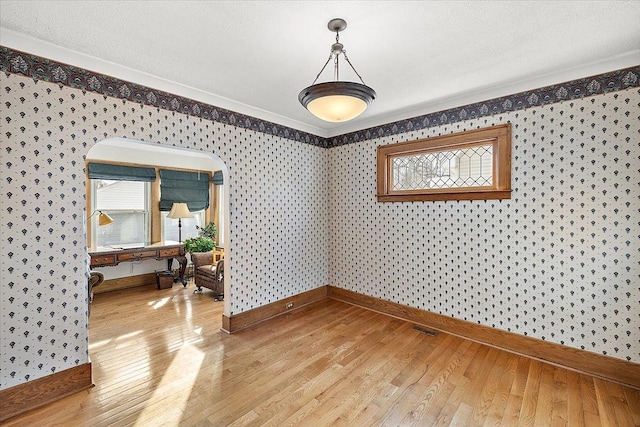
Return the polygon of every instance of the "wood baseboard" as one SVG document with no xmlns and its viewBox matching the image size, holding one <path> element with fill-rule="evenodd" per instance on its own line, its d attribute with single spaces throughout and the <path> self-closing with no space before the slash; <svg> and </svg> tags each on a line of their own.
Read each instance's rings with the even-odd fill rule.
<svg viewBox="0 0 640 427">
<path fill-rule="evenodd" d="M 93 289 L 94 295 L 106 292 L 146 285 L 156 284 L 156 280 L 155 273 L 145 273 L 145 274 L 123 277 L 115 279 L 110 279 L 106 280 L 101 284 Z"/>
<path fill-rule="evenodd" d="M 233 333 L 255 324 L 282 314 L 286 312 L 290 312 L 301 307 L 317 301 L 323 300 L 327 298 L 327 286 L 321 286 L 321 287 L 281 300 L 235 315 L 228 317 L 223 315 L 222 326 L 222 330 L 228 333 Z M 292 308 L 287 308 L 287 304 L 293 304 Z"/>
<path fill-rule="evenodd" d="M 58 400 L 80 391 L 93 387 L 91 372 L 91 362 L 81 365 L 40 378 L 6 389 L 0 391 L 0 422 Z"/>
<path fill-rule="evenodd" d="M 470 322 L 376 298 L 328 285 L 328 297 L 422 325 L 427 327 L 531 358 L 632 387 L 640 389 L 640 364 L 626 361 L 612 357 L 574 348 L 551 342 Z"/>
</svg>

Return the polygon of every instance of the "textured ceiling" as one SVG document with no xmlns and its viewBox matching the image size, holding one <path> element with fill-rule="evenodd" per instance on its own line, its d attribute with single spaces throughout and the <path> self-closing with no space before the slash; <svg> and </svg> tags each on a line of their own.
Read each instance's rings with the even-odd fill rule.
<svg viewBox="0 0 640 427">
<path fill-rule="evenodd" d="M 552 2 L 432 1 L 307 1 L 0 1 L 0 44 L 6 46 L 177 94 L 323 136 L 331 136 L 450 107 L 630 66 L 640 64 L 640 1 L 556 1 Z M 346 124 L 325 123 L 309 114 L 297 101 L 298 92 L 312 82 L 326 60 L 335 37 L 325 25 L 333 17 L 345 18 L 349 26 L 339 37 L 357 71 L 379 96 L 371 108 L 359 118 Z M 358 80 L 342 66 L 341 80 Z M 325 72 L 319 81 L 331 80 L 331 73 Z"/>
</svg>

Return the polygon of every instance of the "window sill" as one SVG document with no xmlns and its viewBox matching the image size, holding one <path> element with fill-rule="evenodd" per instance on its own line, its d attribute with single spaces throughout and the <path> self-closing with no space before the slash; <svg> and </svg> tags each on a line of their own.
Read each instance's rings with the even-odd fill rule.
<svg viewBox="0 0 640 427">
<path fill-rule="evenodd" d="M 457 191 L 454 192 L 445 190 L 441 191 L 434 190 L 428 193 L 404 193 L 382 194 L 377 195 L 377 202 L 395 202 L 418 201 L 424 201 L 477 200 L 494 200 L 511 199 L 511 190 L 497 190 L 477 189 L 479 190 Z"/>
</svg>

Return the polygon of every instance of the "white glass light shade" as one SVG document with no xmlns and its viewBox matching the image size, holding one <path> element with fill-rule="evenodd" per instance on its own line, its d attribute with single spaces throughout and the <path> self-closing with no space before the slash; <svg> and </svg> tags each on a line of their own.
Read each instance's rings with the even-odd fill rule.
<svg viewBox="0 0 640 427">
<path fill-rule="evenodd" d="M 367 103 L 360 99 L 344 95 L 334 95 L 318 98 L 310 102 L 307 106 L 308 110 L 317 117 L 323 120 L 331 122 L 342 122 L 350 120 L 362 114 L 367 109 Z"/>
<path fill-rule="evenodd" d="M 167 215 L 167 218 L 175 219 L 186 218 L 193 218 L 193 216 L 190 212 L 186 203 L 173 203 L 172 207 L 170 211 Z"/>
<path fill-rule="evenodd" d="M 326 82 L 307 87 L 299 93 L 298 97 L 301 104 L 317 117 L 323 120 L 331 122 L 341 122 L 350 120 L 362 114 L 373 101 L 376 96 L 375 91 L 366 85 L 352 82 Z"/>
</svg>

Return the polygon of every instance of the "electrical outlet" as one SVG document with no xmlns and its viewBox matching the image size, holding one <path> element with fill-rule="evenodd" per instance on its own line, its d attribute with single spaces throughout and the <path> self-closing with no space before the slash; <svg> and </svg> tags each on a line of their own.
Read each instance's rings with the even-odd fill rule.
<svg viewBox="0 0 640 427">
<path fill-rule="evenodd" d="M 294 303 L 292 302 L 288 302 L 290 303 L 286 303 L 285 307 L 288 311 L 288 309 L 292 309 L 294 305 Z"/>
</svg>

